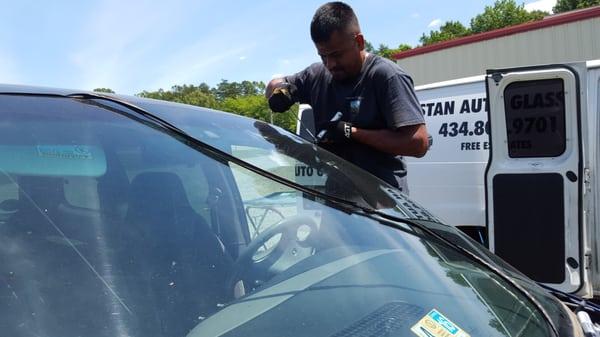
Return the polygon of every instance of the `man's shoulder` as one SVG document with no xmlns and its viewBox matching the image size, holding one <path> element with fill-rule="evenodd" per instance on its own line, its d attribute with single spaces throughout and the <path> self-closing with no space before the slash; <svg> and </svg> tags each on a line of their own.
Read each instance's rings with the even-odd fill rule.
<svg viewBox="0 0 600 337">
<path fill-rule="evenodd" d="M 315 62 L 304 69 L 304 73 L 305 72 L 310 76 L 321 76 L 327 72 L 326 68 L 322 62 Z"/>
<path fill-rule="evenodd" d="M 410 77 L 400 66 L 393 61 L 375 54 L 371 54 L 372 60 L 372 66 L 370 71 L 373 77 L 380 78 L 386 80 L 394 76 L 405 76 Z"/>
<path fill-rule="evenodd" d="M 315 81 L 321 81 L 327 74 L 327 70 L 322 63 L 314 63 L 293 74 L 284 76 L 283 79 L 288 82 L 295 83 L 298 87 L 305 86 L 311 86 L 311 83 L 315 83 Z"/>
</svg>

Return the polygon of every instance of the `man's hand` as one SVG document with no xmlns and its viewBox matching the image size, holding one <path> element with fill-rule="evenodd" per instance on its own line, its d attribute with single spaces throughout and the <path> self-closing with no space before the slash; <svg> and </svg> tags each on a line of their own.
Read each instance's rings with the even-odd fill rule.
<svg viewBox="0 0 600 337">
<path fill-rule="evenodd" d="M 272 92 L 268 98 L 269 107 L 275 112 L 284 112 L 288 110 L 296 101 L 295 97 L 296 97 L 297 88 L 293 84 L 285 82 L 278 82 L 273 87 Z"/>
<path fill-rule="evenodd" d="M 324 138 L 325 141 L 336 142 L 346 142 L 350 140 L 352 136 L 352 123 L 344 121 L 333 121 L 325 124 L 323 128 L 327 131 Z"/>
</svg>

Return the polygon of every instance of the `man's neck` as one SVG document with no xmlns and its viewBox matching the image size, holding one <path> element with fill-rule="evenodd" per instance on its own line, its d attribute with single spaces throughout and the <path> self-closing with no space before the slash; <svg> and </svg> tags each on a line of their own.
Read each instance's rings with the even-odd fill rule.
<svg viewBox="0 0 600 337">
<path fill-rule="evenodd" d="M 363 51 L 360 52 L 361 62 L 361 68 L 359 72 L 354 76 L 344 81 L 341 82 L 343 83 L 352 83 L 354 82 L 361 77 L 362 73 L 363 73 L 366 61 L 369 54 L 369 53 L 363 50 Z"/>
</svg>

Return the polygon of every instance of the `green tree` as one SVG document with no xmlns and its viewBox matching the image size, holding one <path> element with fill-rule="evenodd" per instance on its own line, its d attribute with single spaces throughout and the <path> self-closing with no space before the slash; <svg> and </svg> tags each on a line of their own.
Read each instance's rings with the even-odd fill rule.
<svg viewBox="0 0 600 337">
<path fill-rule="evenodd" d="M 549 13 L 538 11 L 529 12 L 524 8 L 524 4 L 519 5 L 513 0 L 497 0 L 493 6 L 486 6 L 484 12 L 471 19 L 470 30 L 471 28 L 472 33 L 479 33 L 514 25 L 541 19 Z"/>
<path fill-rule="evenodd" d="M 283 113 L 273 113 L 273 124 L 274 124 L 295 133 L 296 131 L 296 126 L 298 122 L 298 117 L 299 104 L 294 104 L 287 112 Z"/>
<path fill-rule="evenodd" d="M 261 95 L 252 95 L 254 96 L 232 97 L 225 98 L 223 102 L 221 102 L 219 108 L 224 111 L 231 112 L 241 115 L 261 120 L 270 120 L 270 110 L 266 99 Z"/>
<path fill-rule="evenodd" d="M 144 91 L 137 95 L 143 97 L 176 102 L 221 110 L 261 120 L 267 122 L 273 121 L 273 123 L 291 131 L 295 131 L 296 120 L 297 104 L 287 112 L 282 114 L 272 114 L 264 95 L 265 83 L 254 81 L 230 82 L 226 80 L 222 80 L 216 87 L 211 87 L 205 83 L 198 85 L 178 85 L 172 86 L 170 90 Z"/>
<path fill-rule="evenodd" d="M 580 9 L 600 5 L 600 0 L 558 0 L 556 4 L 553 8 L 553 13 L 560 13 L 577 9 Z"/>
<path fill-rule="evenodd" d="M 298 110 L 298 104 L 294 105 L 290 110 L 284 113 L 272 113 L 268 105 L 266 98 L 261 94 L 225 98 L 223 102 L 220 103 L 219 108 L 221 110 L 234 113 L 267 122 L 271 122 L 271 117 L 274 124 L 280 126 L 291 131 L 295 131 L 296 121 L 296 114 Z"/>
<path fill-rule="evenodd" d="M 222 80 L 216 87 L 211 90 L 213 94 L 217 101 L 221 102 L 228 98 L 235 98 L 241 96 L 258 95 L 263 93 L 265 89 L 266 85 L 262 82 L 253 81 L 231 82 L 226 80 Z"/>
<path fill-rule="evenodd" d="M 105 93 L 109 93 L 114 94 L 115 93 L 112 89 L 108 88 L 96 88 L 92 90 L 95 92 Z"/>
<path fill-rule="evenodd" d="M 421 36 L 420 41 L 424 46 L 461 37 L 466 36 L 471 34 L 470 30 L 458 21 L 448 21 L 442 25 L 439 29 L 435 31 L 431 31 L 428 35 L 424 34 Z"/>
<path fill-rule="evenodd" d="M 372 51 L 373 53 L 378 55 L 389 59 L 394 60 L 393 55 L 403 51 L 412 49 L 413 48 L 409 45 L 405 44 L 401 44 L 396 48 L 390 48 L 386 45 L 384 44 L 380 44 L 378 48 L 376 50 Z"/>
<path fill-rule="evenodd" d="M 373 46 L 369 41 L 365 41 L 365 49 L 367 52 L 375 54 L 389 59 L 394 60 L 393 55 L 403 51 L 412 49 L 411 45 L 405 44 L 401 44 L 396 48 L 390 48 L 384 44 L 380 44 L 376 50 Z"/>
<path fill-rule="evenodd" d="M 138 94 L 138 96 L 143 97 L 176 102 L 210 108 L 217 108 L 217 102 L 214 96 L 212 95 L 210 87 L 207 84 L 203 83 L 198 86 L 190 85 L 174 85 L 171 89 L 166 91 L 162 89 L 152 92 L 144 91 Z"/>
</svg>

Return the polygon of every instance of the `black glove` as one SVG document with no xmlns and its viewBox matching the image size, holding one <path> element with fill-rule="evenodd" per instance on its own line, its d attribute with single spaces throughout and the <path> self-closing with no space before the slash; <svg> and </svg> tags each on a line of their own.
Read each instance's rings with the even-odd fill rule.
<svg viewBox="0 0 600 337">
<path fill-rule="evenodd" d="M 352 123 L 344 121 L 334 121 L 326 123 L 322 129 L 324 129 L 327 131 L 324 137 L 323 137 L 325 141 L 336 142 L 345 142 L 350 140 L 351 138 Z"/>
<path fill-rule="evenodd" d="M 281 82 L 276 84 L 274 89 L 271 95 L 268 100 L 269 106 L 273 112 L 284 112 L 288 110 L 296 101 L 296 97 L 297 87 L 290 83 L 285 82 Z"/>
</svg>

